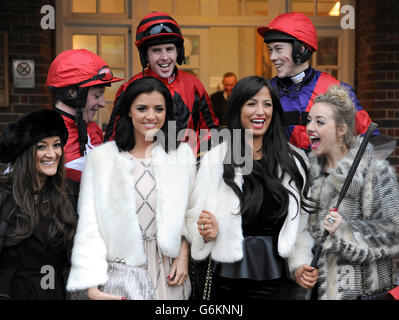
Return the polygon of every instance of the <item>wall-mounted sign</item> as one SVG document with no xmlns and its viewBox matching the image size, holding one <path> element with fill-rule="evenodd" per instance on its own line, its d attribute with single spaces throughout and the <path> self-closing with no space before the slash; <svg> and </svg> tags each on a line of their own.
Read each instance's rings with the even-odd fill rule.
<svg viewBox="0 0 399 320">
<path fill-rule="evenodd" d="M 13 84 L 14 88 L 35 88 L 35 64 L 34 60 L 13 60 Z"/>
</svg>

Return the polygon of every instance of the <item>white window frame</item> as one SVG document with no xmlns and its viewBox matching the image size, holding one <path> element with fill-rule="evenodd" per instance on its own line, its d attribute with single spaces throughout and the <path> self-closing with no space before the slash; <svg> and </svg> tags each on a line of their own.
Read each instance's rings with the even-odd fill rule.
<svg viewBox="0 0 399 320">
<path fill-rule="evenodd" d="M 56 40 L 56 50 L 57 54 L 70 48 L 67 31 L 69 27 L 113 28 L 125 28 L 129 31 L 128 52 L 128 74 L 129 78 L 142 70 L 138 52 L 134 45 L 136 28 L 141 18 L 149 12 L 148 0 L 126 0 L 126 15 L 75 14 L 71 13 L 70 0 L 56 0 Z M 290 0 L 269 0 L 269 16 L 218 16 L 218 1 L 212 0 L 200 0 L 201 10 L 201 15 L 172 15 L 178 22 L 182 29 L 200 30 L 212 27 L 257 27 L 261 25 L 266 25 L 279 14 L 290 11 Z M 315 25 L 319 34 L 326 32 L 339 33 L 339 56 L 340 62 L 339 79 L 353 85 L 354 80 L 355 30 L 340 30 L 340 17 L 312 16 L 311 20 Z M 208 83 L 209 76 L 207 67 L 211 58 L 208 54 L 201 54 L 201 78 L 204 83 Z M 355 7 L 355 0 L 343 0 L 340 5 L 348 4 Z M 201 46 L 207 46 L 206 42 L 201 40 Z"/>
<path fill-rule="evenodd" d="M 209 73 L 208 62 L 210 58 L 209 41 L 209 29 L 187 28 L 181 26 L 183 36 L 199 36 L 199 41 L 200 45 L 199 50 L 199 65 L 182 65 L 178 67 L 184 70 L 185 69 L 189 69 L 194 68 L 200 70 L 200 79 L 205 88 L 209 88 Z"/>
</svg>

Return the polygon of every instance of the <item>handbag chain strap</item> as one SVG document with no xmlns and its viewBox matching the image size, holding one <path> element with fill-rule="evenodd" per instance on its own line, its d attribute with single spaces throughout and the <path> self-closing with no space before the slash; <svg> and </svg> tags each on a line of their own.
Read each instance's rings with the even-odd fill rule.
<svg viewBox="0 0 399 320">
<path fill-rule="evenodd" d="M 212 260 L 209 256 L 207 269 L 205 282 L 203 296 L 203 300 L 210 300 L 210 296 L 212 283 Z"/>
<path fill-rule="evenodd" d="M 390 263 L 389 262 L 390 280 L 390 285 L 384 288 L 377 289 L 369 292 L 366 292 L 366 270 L 365 265 L 363 262 L 361 265 L 361 273 L 362 287 L 362 291 L 361 295 L 364 296 L 368 296 L 372 295 L 376 293 L 385 292 L 383 291 L 388 291 L 395 287 L 393 283 L 393 268 L 392 263 L 393 263 L 392 259 L 389 259 Z"/>
<path fill-rule="evenodd" d="M 390 279 L 391 284 L 388 287 L 382 288 L 368 292 L 366 292 L 366 272 L 365 263 L 361 263 L 361 275 L 362 287 L 362 291 L 361 295 L 364 296 L 368 296 L 385 291 L 389 291 L 390 290 L 394 287 L 393 280 L 393 262 L 391 258 L 388 260 L 390 261 L 389 265 Z M 362 212 L 360 213 L 360 218 L 364 221 L 364 217 Z"/>
</svg>

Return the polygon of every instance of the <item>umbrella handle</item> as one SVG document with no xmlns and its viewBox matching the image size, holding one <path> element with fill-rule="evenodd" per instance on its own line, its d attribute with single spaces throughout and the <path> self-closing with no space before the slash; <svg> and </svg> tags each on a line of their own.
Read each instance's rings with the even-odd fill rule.
<svg viewBox="0 0 399 320">
<path fill-rule="evenodd" d="M 311 264 L 312 267 L 317 268 L 317 264 L 323 247 L 325 241 L 329 233 L 327 230 L 324 230 L 324 232 L 320 241 L 315 251 Z M 338 212 L 338 203 L 336 206 L 331 208 L 330 211 Z"/>
<path fill-rule="evenodd" d="M 330 233 L 326 230 L 324 230 L 324 232 L 318 245 L 315 251 L 311 264 L 312 267 L 317 268 L 317 264 L 320 257 L 321 251 L 322 251 L 323 245 L 326 239 L 329 234 Z"/>
</svg>

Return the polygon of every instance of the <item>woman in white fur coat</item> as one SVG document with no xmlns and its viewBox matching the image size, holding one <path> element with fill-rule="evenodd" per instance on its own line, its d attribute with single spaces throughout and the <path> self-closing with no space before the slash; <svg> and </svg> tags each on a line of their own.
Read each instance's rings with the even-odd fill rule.
<svg viewBox="0 0 399 320">
<path fill-rule="evenodd" d="M 188 261 L 189 253 L 188 244 L 182 236 L 189 195 L 193 189 L 196 171 L 195 158 L 190 148 L 185 142 L 176 147 L 176 139 L 168 139 L 168 120 L 173 120 L 173 104 L 170 92 L 162 82 L 154 78 L 145 77 L 132 82 L 121 98 L 114 141 L 105 143 L 89 154 L 82 178 L 78 208 L 79 220 L 72 255 L 72 265 L 67 287 L 67 291 L 87 290 L 89 299 L 125 299 L 126 297 L 111 295 L 100 290 L 108 281 L 107 262 L 115 262 L 147 269 L 155 294 L 155 299 L 188 299 L 191 291 L 190 281 L 188 277 Z"/>
<path fill-rule="evenodd" d="M 310 231 L 315 240 L 319 240 L 326 229 L 331 234 L 326 240 L 318 264 L 319 274 L 318 287 L 314 296 L 321 300 L 351 300 L 380 289 L 389 288 L 392 283 L 392 257 L 399 252 L 399 189 L 395 170 L 384 160 L 379 160 L 373 157 L 373 147 L 368 144 L 346 194 L 340 205 L 337 212 L 332 209 L 336 203 L 341 189 L 361 143 L 362 137 L 354 137 L 354 122 L 356 110 L 347 91 L 343 87 L 335 86 L 324 94 L 317 97 L 308 117 L 307 132 L 311 141 L 312 153 L 309 157 L 311 165 L 310 176 L 312 187 L 312 197 L 320 209 L 309 219 Z"/>
<path fill-rule="evenodd" d="M 214 147 L 202 158 L 192 199 L 193 207 L 189 210 L 187 221 L 191 246 L 191 253 L 194 260 L 203 260 L 210 256 L 215 262 L 213 270 L 212 296 L 216 299 L 266 300 L 271 299 L 294 299 L 299 288 L 298 284 L 304 288 L 312 288 L 317 279 L 317 270 L 311 267 L 313 239 L 306 229 L 310 207 L 308 200 L 309 185 L 306 178 L 307 170 L 304 153 L 288 143 L 284 133 L 283 112 L 279 99 L 267 80 L 256 75 L 240 80 L 235 86 L 229 99 L 228 128 L 232 138 Z M 244 163 L 240 164 L 242 149 L 247 151 Z M 248 134 L 248 130 L 252 132 L 252 136 Z M 239 131 L 238 136 L 232 136 Z"/>
</svg>

